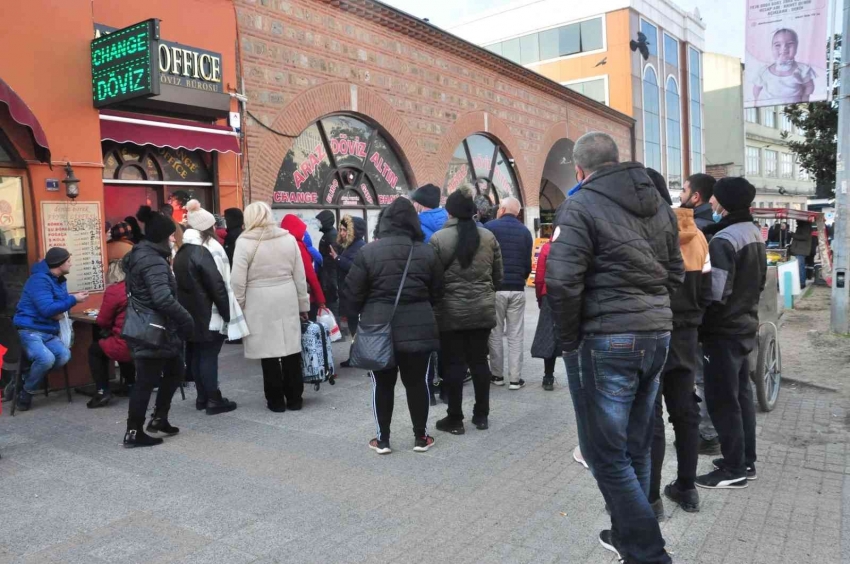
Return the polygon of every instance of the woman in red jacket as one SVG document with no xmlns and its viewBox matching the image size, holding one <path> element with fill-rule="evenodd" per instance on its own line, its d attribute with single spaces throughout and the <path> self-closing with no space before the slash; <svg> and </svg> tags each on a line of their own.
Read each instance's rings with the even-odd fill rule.
<svg viewBox="0 0 850 564">
<path fill-rule="evenodd" d="M 127 298 L 124 273 L 121 261 L 110 261 L 106 281 L 111 284 L 105 291 L 102 303 L 96 321 L 98 325 L 108 335 L 90 345 L 88 356 L 91 373 L 98 391 L 87 404 L 87 408 L 96 408 L 105 407 L 112 398 L 109 386 L 109 363 L 117 361 L 125 383 L 131 385 L 135 383 L 135 368 L 127 344 L 121 337 L 127 306 Z"/>
<path fill-rule="evenodd" d="M 311 306 L 309 314 L 310 320 L 315 321 L 318 309 L 326 307 L 325 297 L 317 275 L 313 267 L 313 260 L 303 240 L 304 236 L 307 231 L 307 225 L 299 218 L 292 214 L 287 214 L 283 219 L 280 226 L 291 234 L 296 239 L 301 254 L 307 281 Z"/>
<path fill-rule="evenodd" d="M 543 245 L 538 256 L 535 274 L 535 291 L 540 311 L 538 322 L 531 350 L 532 358 L 544 358 L 544 368 L 543 389 L 551 392 L 554 388 L 554 369 L 557 358 L 561 355 L 557 342 L 557 333 L 555 329 L 553 313 L 547 299 L 547 290 L 545 280 L 546 264 L 550 249 L 550 241 Z"/>
</svg>

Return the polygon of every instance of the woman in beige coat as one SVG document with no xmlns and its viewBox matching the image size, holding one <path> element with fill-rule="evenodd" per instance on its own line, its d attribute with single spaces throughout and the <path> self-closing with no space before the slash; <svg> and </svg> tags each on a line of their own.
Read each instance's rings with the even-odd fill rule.
<svg viewBox="0 0 850 564">
<path fill-rule="evenodd" d="M 258 202 L 248 205 L 244 212 L 245 230 L 237 240 L 234 255 L 231 282 L 235 297 L 243 310 L 250 334 L 243 339 L 245 358 L 261 359 L 267 405 L 272 412 L 301 409 L 303 386 L 301 364 L 301 319 L 306 320 L 310 307 L 303 261 L 295 239 L 288 231 L 278 227 L 268 204 Z"/>
</svg>

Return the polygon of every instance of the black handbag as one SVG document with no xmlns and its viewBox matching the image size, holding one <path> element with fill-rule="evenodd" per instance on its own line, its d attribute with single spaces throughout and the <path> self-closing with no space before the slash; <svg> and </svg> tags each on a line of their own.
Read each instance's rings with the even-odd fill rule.
<svg viewBox="0 0 850 564">
<path fill-rule="evenodd" d="M 133 298 L 132 294 L 128 293 L 128 305 L 121 335 L 128 343 L 158 348 L 164 346 L 168 339 L 167 321 L 165 316 L 142 305 Z"/>
<path fill-rule="evenodd" d="M 382 370 L 396 366 L 394 351 L 394 345 L 392 333 L 392 323 L 406 279 L 414 248 L 412 243 L 411 248 L 405 267 L 390 318 L 385 324 L 368 325 L 360 324 L 357 331 L 351 350 L 349 361 L 350 366 L 371 371 Z"/>
</svg>

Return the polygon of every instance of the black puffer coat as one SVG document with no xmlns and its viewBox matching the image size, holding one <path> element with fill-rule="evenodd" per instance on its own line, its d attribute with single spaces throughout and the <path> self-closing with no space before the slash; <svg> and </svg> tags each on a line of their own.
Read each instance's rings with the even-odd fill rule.
<svg viewBox="0 0 850 564">
<path fill-rule="evenodd" d="M 163 346 L 156 348 L 135 344 L 131 345 L 134 358 L 173 358 L 182 354 L 184 339 L 192 335 L 194 331 L 194 322 L 190 314 L 182 307 L 177 299 L 177 285 L 167 259 L 170 255 L 170 250 L 167 246 L 167 240 L 163 246 L 144 239 L 138 244 L 124 257 L 124 268 L 126 275 L 126 284 L 128 293 L 143 306 L 164 315 L 167 319 L 168 338 Z M 128 309 L 133 304 L 128 303 Z"/>
<path fill-rule="evenodd" d="M 386 323 L 390 318 L 403 273 L 412 245 L 413 251 L 407 277 L 392 324 L 395 350 L 399 352 L 431 352 L 439 349 L 439 334 L 432 305 L 438 303 L 443 293 L 443 269 L 433 248 L 425 242 L 416 211 L 409 200 L 400 198 L 386 208 L 378 227 L 379 240 L 364 246 L 357 255 L 345 281 L 343 292 L 344 299 L 360 316 L 360 327 Z"/>
<path fill-rule="evenodd" d="M 503 279 L 503 261 L 500 246 L 492 232 L 482 227 L 477 227 L 480 238 L 480 244 L 469 267 L 464 269 L 456 259 L 454 259 L 458 243 L 457 219 L 451 217 L 438 232 L 431 236 L 430 243 L 435 249 L 442 266 L 445 270 L 445 295 L 436 311 L 440 330 L 444 332 L 471 329 L 491 329 L 496 326 L 495 293 L 500 289 Z"/>
<path fill-rule="evenodd" d="M 178 289 L 177 299 L 195 320 L 193 335 L 187 339 L 193 342 L 212 342 L 220 333 L 209 330 L 213 303 L 225 322 L 229 321 L 230 308 L 226 285 L 209 250 L 201 245 L 191 244 L 184 244 L 175 256 L 173 267 Z"/>
<path fill-rule="evenodd" d="M 324 210 L 315 217 L 320 221 L 322 236 L 318 248 L 323 260 L 322 266 L 318 274 L 323 293 L 328 304 L 338 303 L 339 298 L 338 275 L 336 262 L 330 252 L 332 246 L 339 255 L 342 251 L 337 242 L 338 233 L 335 227 L 336 216 L 331 210 Z"/>
<path fill-rule="evenodd" d="M 641 163 L 622 163 L 600 169 L 583 184 L 581 189 L 560 206 L 545 275 L 547 290 L 565 350 L 575 349 L 582 335 L 597 333 L 605 334 L 671 330 L 673 319 L 669 296 L 684 280 L 684 265 L 679 245 L 677 221 L 672 209 L 664 203 Z"/>
</svg>

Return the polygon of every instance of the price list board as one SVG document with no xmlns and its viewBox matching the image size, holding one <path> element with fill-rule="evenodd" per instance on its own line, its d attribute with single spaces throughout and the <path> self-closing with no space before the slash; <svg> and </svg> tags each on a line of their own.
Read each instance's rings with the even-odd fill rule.
<svg viewBox="0 0 850 564">
<path fill-rule="evenodd" d="M 104 291 L 104 264 L 102 244 L 103 219 L 99 202 L 42 202 L 42 219 L 44 252 L 53 247 L 61 247 L 67 249 L 72 255 L 72 267 L 67 279 L 67 288 L 70 293 L 82 291 L 99 292 Z"/>
</svg>

